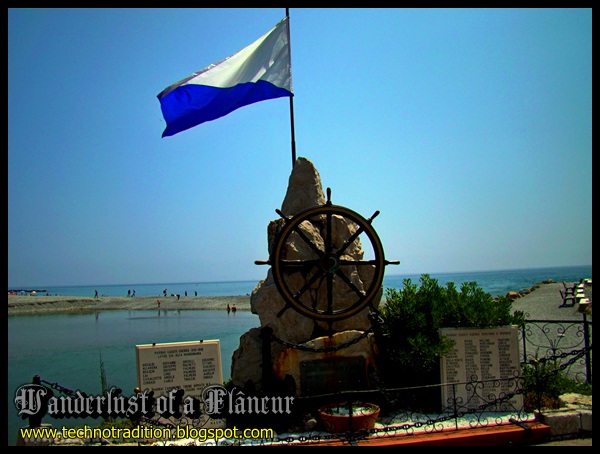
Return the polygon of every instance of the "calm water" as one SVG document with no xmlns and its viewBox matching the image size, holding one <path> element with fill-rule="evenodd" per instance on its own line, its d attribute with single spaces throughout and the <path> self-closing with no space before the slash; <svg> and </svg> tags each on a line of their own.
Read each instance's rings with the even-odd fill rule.
<svg viewBox="0 0 600 454">
<path fill-rule="evenodd" d="M 220 340 L 223 376 L 226 381 L 230 376 L 231 358 L 234 351 L 238 348 L 240 336 L 253 327 L 260 326 L 258 316 L 246 311 L 228 314 L 224 311 L 112 311 L 95 314 L 63 314 L 36 316 L 17 316 L 8 318 L 8 429 L 9 445 L 15 445 L 18 428 L 27 425 L 18 415 L 13 403 L 15 390 L 24 383 L 30 383 L 34 375 L 39 375 L 46 381 L 59 384 L 74 391 L 79 390 L 93 395 L 101 394 L 100 363 L 102 359 L 108 384 L 123 389 L 123 396 L 131 396 L 137 383 L 135 345 L 142 344 L 216 339 Z M 59 420 L 46 417 L 43 421 L 56 427 L 63 426 L 72 427 L 83 424 L 96 425 L 101 421 L 94 420 L 68 419 Z"/>
<path fill-rule="evenodd" d="M 232 353 L 238 348 L 240 336 L 253 327 L 259 326 L 258 316 L 246 311 L 239 311 L 234 315 L 219 311 L 112 311 L 95 314 L 60 314 L 37 316 L 8 316 L 8 445 L 14 445 L 18 428 L 28 424 L 18 417 L 13 403 L 15 390 L 22 384 L 29 383 L 34 375 L 39 375 L 45 380 L 57 383 L 72 390 L 80 390 L 89 394 L 101 394 L 100 369 L 100 358 L 103 362 L 108 384 L 121 388 L 125 396 L 132 396 L 136 383 L 135 345 L 139 344 L 216 339 L 220 340 L 224 381 L 229 379 Z M 546 279 L 571 282 L 584 278 L 592 278 L 592 266 L 460 273 L 430 274 L 443 285 L 447 283 L 475 282 L 486 291 L 496 296 L 511 290 L 520 290 Z M 115 296 L 126 295 L 128 289 L 136 289 L 136 295 L 159 295 L 166 288 L 168 292 L 193 295 L 197 291 L 199 295 L 233 296 L 249 294 L 256 285 L 256 281 L 241 282 L 157 284 L 40 288 L 52 294 L 79 296 L 92 296 L 95 289 L 101 294 Z M 419 283 L 420 275 L 385 275 L 384 287 L 402 288 L 404 279 L 409 278 L 415 283 Z M 85 424 L 96 425 L 101 421 L 74 419 L 55 420 L 47 417 L 43 421 L 58 427 L 64 425 L 70 427 Z M 41 294 L 31 298 L 44 298 Z"/>
</svg>

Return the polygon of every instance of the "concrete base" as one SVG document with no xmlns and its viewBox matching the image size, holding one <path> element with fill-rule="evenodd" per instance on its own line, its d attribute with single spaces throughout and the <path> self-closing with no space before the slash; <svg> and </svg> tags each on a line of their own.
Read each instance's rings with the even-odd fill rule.
<svg viewBox="0 0 600 454">
<path fill-rule="evenodd" d="M 553 437 L 576 436 L 583 432 L 592 432 L 592 410 L 568 409 L 559 409 L 557 410 L 550 410 L 546 411 L 542 414 L 536 415 L 536 418 L 542 423 L 551 427 L 551 433 Z"/>
<path fill-rule="evenodd" d="M 507 425 L 431 433 L 382 437 L 374 437 L 352 441 L 337 440 L 323 441 L 316 443 L 306 443 L 316 446 L 338 446 L 347 445 L 370 446 L 490 446 L 498 446 L 519 444 L 523 445 L 543 442 L 551 439 L 551 430 L 549 426 L 536 422 L 527 422 L 522 424 L 528 429 L 513 425 Z"/>
<path fill-rule="evenodd" d="M 592 432 L 592 411 L 590 410 L 580 410 L 581 418 L 581 430 L 585 432 Z"/>
</svg>

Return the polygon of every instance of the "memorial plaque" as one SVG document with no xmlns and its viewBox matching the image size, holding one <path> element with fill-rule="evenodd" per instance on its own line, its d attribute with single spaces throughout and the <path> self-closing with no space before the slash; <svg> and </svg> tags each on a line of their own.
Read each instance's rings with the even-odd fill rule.
<svg viewBox="0 0 600 454">
<path fill-rule="evenodd" d="M 510 380 L 520 375 L 520 362 L 518 332 L 518 326 L 505 326 L 494 328 L 483 329 L 477 328 L 442 328 L 439 334 L 447 337 L 454 342 L 453 348 L 446 356 L 441 359 L 441 383 L 446 384 L 460 384 L 453 386 L 442 386 L 442 406 L 448 410 L 452 410 L 452 400 L 459 399 L 456 405 L 470 409 L 475 409 L 503 395 L 510 394 L 516 391 L 516 380 Z M 511 406 L 518 410 L 522 408 L 522 395 L 518 394 L 512 397 L 505 406 Z M 462 383 L 477 381 L 482 383 L 477 386 L 467 386 Z"/>
<path fill-rule="evenodd" d="M 365 358 L 361 356 L 353 357 L 341 357 L 310 361 L 301 361 L 300 366 L 302 395 L 317 395 L 349 390 L 361 390 L 367 388 L 367 383 L 365 367 Z"/>
<path fill-rule="evenodd" d="M 154 396 L 168 395 L 171 389 L 184 389 L 184 397 L 190 396 L 201 400 L 202 391 L 206 386 L 215 384 L 223 385 L 220 340 L 205 340 L 184 342 L 136 345 L 137 375 L 137 382 L 140 389 L 154 391 Z M 208 421 L 206 427 L 226 427 L 223 419 L 210 419 L 204 415 L 201 417 Z"/>
</svg>

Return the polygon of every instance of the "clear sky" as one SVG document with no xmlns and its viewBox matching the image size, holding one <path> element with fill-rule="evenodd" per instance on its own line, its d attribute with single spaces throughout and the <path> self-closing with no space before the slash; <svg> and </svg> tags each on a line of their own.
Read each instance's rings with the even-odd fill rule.
<svg viewBox="0 0 600 454">
<path fill-rule="evenodd" d="M 296 153 L 313 161 L 325 188 L 332 188 L 332 201 L 368 217 L 380 210 L 373 224 L 383 243 L 386 258 L 402 263 L 385 271 L 391 274 L 435 273 L 592 264 L 592 9 L 299 9 L 291 8 L 290 19 Z M 72 285 L 259 280 L 266 276 L 267 267 L 254 265 L 254 260 L 267 260 L 267 226 L 281 206 L 292 167 L 289 98 L 259 102 L 171 137 L 160 138 L 165 126 L 157 96 L 167 86 L 246 47 L 285 16 L 285 9 L 33 9 L 8 9 L 8 282 L 9 286 Z"/>
</svg>

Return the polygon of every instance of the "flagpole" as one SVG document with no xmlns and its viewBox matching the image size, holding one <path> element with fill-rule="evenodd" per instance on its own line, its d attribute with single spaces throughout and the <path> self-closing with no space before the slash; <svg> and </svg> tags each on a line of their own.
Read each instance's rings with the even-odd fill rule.
<svg viewBox="0 0 600 454">
<path fill-rule="evenodd" d="M 292 169 L 294 168 L 296 157 L 295 133 L 294 122 L 293 96 L 290 96 L 290 110 L 291 132 L 291 139 L 292 161 Z M 288 29 L 287 27 L 288 35 L 288 40 L 290 64 L 290 75 L 291 73 L 291 46 L 290 33 L 289 12 L 289 8 L 286 8 L 286 17 L 288 20 Z"/>
</svg>

